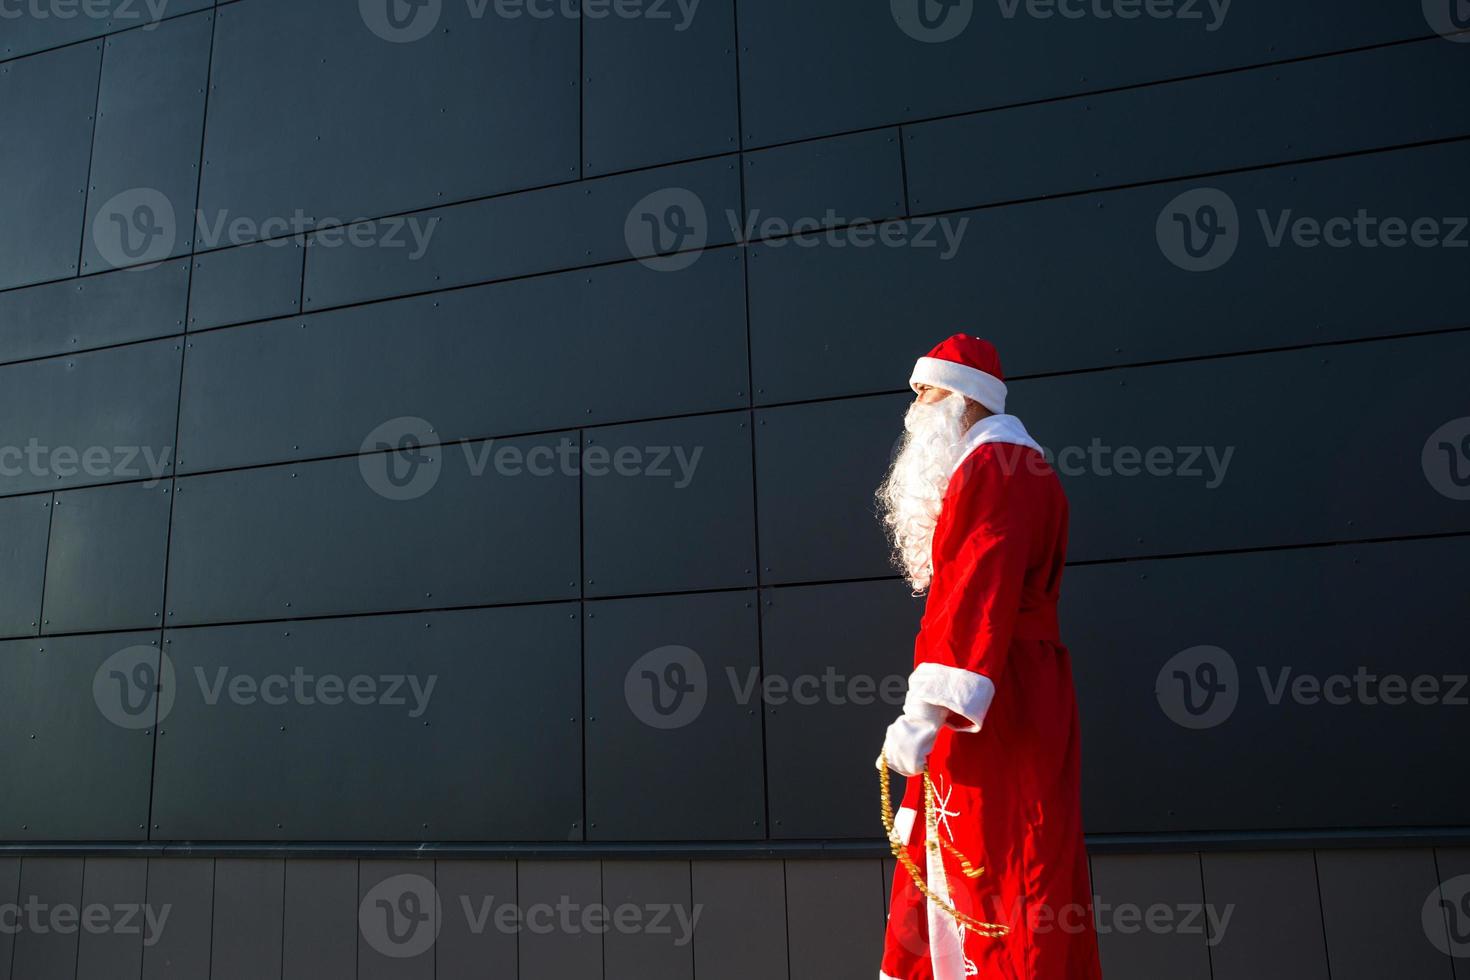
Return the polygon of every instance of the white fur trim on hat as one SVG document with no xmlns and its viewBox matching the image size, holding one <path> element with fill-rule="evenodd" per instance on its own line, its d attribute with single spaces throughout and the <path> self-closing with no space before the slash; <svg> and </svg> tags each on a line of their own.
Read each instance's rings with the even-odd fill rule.
<svg viewBox="0 0 1470 980">
<path fill-rule="evenodd" d="M 961 394 L 979 403 L 992 412 L 999 414 L 1004 412 L 1007 387 L 999 378 L 980 370 L 957 362 L 925 356 L 918 359 L 910 380 L 911 388 L 921 384 L 937 387 Z"/>
</svg>

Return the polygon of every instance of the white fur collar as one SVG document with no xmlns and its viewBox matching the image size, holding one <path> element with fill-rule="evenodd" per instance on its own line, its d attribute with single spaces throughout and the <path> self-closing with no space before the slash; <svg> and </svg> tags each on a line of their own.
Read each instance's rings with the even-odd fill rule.
<svg viewBox="0 0 1470 980">
<path fill-rule="evenodd" d="M 964 452 L 951 471 L 951 477 L 959 467 L 979 446 L 989 443 L 1004 443 L 1028 447 L 1045 454 L 1040 445 L 1034 441 L 1017 416 L 1005 414 L 994 414 L 978 421 L 967 431 L 963 439 Z"/>
</svg>

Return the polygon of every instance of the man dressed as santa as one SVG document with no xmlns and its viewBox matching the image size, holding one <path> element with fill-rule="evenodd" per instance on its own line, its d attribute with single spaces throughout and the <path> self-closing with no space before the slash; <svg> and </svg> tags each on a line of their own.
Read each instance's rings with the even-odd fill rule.
<svg viewBox="0 0 1470 980">
<path fill-rule="evenodd" d="M 893 839 L 914 867 L 900 863 L 895 877 L 880 977 L 886 980 L 1098 980 L 1100 972 L 1080 809 L 1080 735 L 1069 654 L 1060 641 L 1056 611 L 1065 557 L 1069 509 L 1058 479 L 1018 418 L 1004 413 L 1007 390 L 995 348 L 979 338 L 957 333 L 918 360 L 909 383 L 918 396 L 906 414 L 904 442 L 877 495 L 899 566 L 917 593 L 928 591 L 903 713 L 888 729 L 879 763 L 908 778 L 902 806 L 893 819 Z"/>
</svg>

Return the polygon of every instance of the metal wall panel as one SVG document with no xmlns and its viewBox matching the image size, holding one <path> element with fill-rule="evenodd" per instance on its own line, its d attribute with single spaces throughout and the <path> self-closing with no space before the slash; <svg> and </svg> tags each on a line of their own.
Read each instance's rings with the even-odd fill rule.
<svg viewBox="0 0 1470 980">
<path fill-rule="evenodd" d="M 429 421 L 439 439 L 458 439 L 743 406 L 749 402 L 742 257 L 726 251 L 681 271 L 661 273 L 634 263 L 374 304 L 194 337 L 184 370 L 181 472 L 355 451 L 382 420 L 411 415 Z M 547 341 L 556 337 L 555 367 L 548 362 Z M 701 343 L 688 345 L 689 330 L 697 324 Z"/>
<path fill-rule="evenodd" d="M 1099 855 L 1092 858 L 1094 910 L 1104 976 L 1133 977 L 1167 977 L 1171 980 L 1211 980 L 1211 969 L 1199 856 L 1195 854 Z"/>
<path fill-rule="evenodd" d="M 903 433 L 903 412 L 911 396 L 883 396 L 763 410 L 755 412 L 756 464 L 762 582 L 778 583 L 896 575 L 873 497 Z"/>
<path fill-rule="evenodd" d="M 368 15 L 372 5 L 302 4 L 285 0 L 219 6 L 201 204 L 204 214 L 226 212 L 261 226 L 269 220 L 293 222 L 299 208 L 310 222 L 345 222 L 574 178 L 578 169 L 578 22 L 570 17 L 497 16 L 504 5 L 435 4 L 417 8 L 404 30 Z"/>
<path fill-rule="evenodd" d="M 885 728 L 902 712 L 907 678 L 913 664 L 912 647 L 923 607 L 897 579 L 873 582 L 764 590 L 761 595 L 764 678 L 774 686 L 766 702 L 767 777 L 773 836 L 780 838 L 873 837 L 882 833 L 875 802 L 879 783 L 872 764 L 882 747 Z M 893 792 L 901 794 L 901 783 L 896 781 Z"/>
<path fill-rule="evenodd" d="M 337 244 L 324 247 L 320 234 L 312 239 L 306 267 L 305 309 L 310 310 L 393 296 L 611 262 L 632 257 L 647 257 L 660 272 L 678 271 L 690 258 L 667 259 L 662 252 L 728 244 L 736 239 L 729 216 L 740 212 L 740 176 L 734 155 L 497 197 L 357 226 L 332 238 Z M 645 219 L 658 223 L 660 239 L 637 233 Z M 687 236 L 668 230 L 688 228 Z"/>
<path fill-rule="evenodd" d="M 357 980 L 433 980 L 435 974 L 436 944 L 445 912 L 435 887 L 435 864 L 429 861 L 373 861 L 359 862 L 360 925 L 358 948 Z"/>
<path fill-rule="evenodd" d="M 1463 531 L 1469 528 L 1463 502 L 1436 488 L 1437 472 L 1425 466 L 1426 442 L 1445 424 L 1470 415 L 1470 400 L 1457 367 L 1470 357 L 1470 332 L 1432 336 L 1084 374 L 1014 385 L 1014 407 L 1036 439 L 1057 456 L 1057 468 L 1071 502 L 1072 529 L 1069 557 L 1072 561 Z M 1377 404 L 1394 406 L 1393 411 L 1343 412 L 1370 389 Z"/>
<path fill-rule="evenodd" d="M 578 593 L 578 488 L 575 473 L 539 465 L 540 453 L 527 462 L 524 455 L 543 446 L 554 453 L 560 437 L 550 435 L 485 444 L 469 443 L 415 450 L 193 477 L 178 482 L 169 563 L 168 625 L 502 603 L 575 597 Z M 425 459 L 403 470 L 404 459 Z"/>
<path fill-rule="evenodd" d="M 1426 849 L 1370 851 L 1318 851 L 1317 862 L 1323 921 L 1327 939 L 1330 974 L 1333 980 L 1375 980 L 1386 976 L 1450 978 L 1454 969 L 1449 957 L 1434 946 L 1434 938 L 1426 933 L 1425 904 L 1438 885 L 1433 851 Z"/>
<path fill-rule="evenodd" d="M 177 675 L 176 701 L 161 728 L 154 793 L 155 836 L 174 839 L 243 840 L 564 840 L 581 838 L 579 618 L 571 603 L 525 607 L 168 631 L 166 648 Z M 507 786 L 516 786 L 516 806 L 504 805 Z"/>
<path fill-rule="evenodd" d="M 789 977 L 787 950 L 785 869 L 783 861 L 692 861 L 692 898 L 701 915 L 694 945 L 695 975 L 701 980 L 747 980 L 754 977 L 783 980 Z"/>
<path fill-rule="evenodd" d="M 140 980 L 144 945 L 157 942 L 168 923 L 165 917 L 172 911 L 147 907 L 147 861 L 135 859 L 88 857 L 85 861 L 82 900 L 83 909 L 104 907 L 114 914 L 106 920 L 109 926 L 101 930 L 83 929 L 79 935 L 75 980 Z"/>
<path fill-rule="evenodd" d="M 18 899 L 21 861 L 19 858 L 0 858 L 0 902 L 14 902 Z M 14 931 L 8 930 L 0 930 L 0 980 L 12 980 L 11 966 L 13 958 Z"/>
<path fill-rule="evenodd" d="M 146 31 L 162 17 L 170 17 L 211 6 L 215 0 L 168 0 L 164 3 L 135 0 L 90 0 L 84 4 L 29 4 L 16 6 L 7 13 L 6 30 L 0 41 L 0 57 L 9 58 L 83 41 L 109 33 L 139 28 Z"/>
<path fill-rule="evenodd" d="M 882 878 L 881 862 L 875 859 L 786 861 L 786 871 L 790 975 L 794 978 L 855 978 L 872 976 L 881 962 L 888 903 L 886 882 Z"/>
<path fill-rule="evenodd" d="M 18 904 L 24 910 L 38 904 L 41 910 L 39 920 L 28 914 L 17 914 L 9 925 L 16 930 L 11 968 L 16 977 L 26 980 L 73 980 L 76 971 L 79 928 L 58 928 L 51 917 L 68 909 L 79 909 L 83 891 L 83 860 L 79 858 L 28 857 L 22 860 Z"/>
<path fill-rule="evenodd" d="M 35 636 L 39 631 L 42 590 L 46 574 L 46 553 L 51 511 L 49 494 L 0 499 L 0 637 Z"/>
<path fill-rule="evenodd" d="M 588 597 L 750 586 L 756 583 L 755 525 L 749 412 L 741 412 L 585 430 L 581 447 L 584 591 Z"/>
<path fill-rule="evenodd" d="M 5 495 L 143 479 L 158 473 L 171 474 L 180 352 L 179 345 L 168 340 L 0 367 L 0 446 L 13 451 L 0 475 L 0 495 Z"/>
<path fill-rule="evenodd" d="M 604 933 L 604 980 L 695 980 L 693 942 L 697 933 L 696 908 L 691 897 L 691 869 L 688 861 L 604 861 L 602 875 L 602 903 L 609 909 L 612 927 Z M 621 925 L 632 920 L 637 926 Z"/>
<path fill-rule="evenodd" d="M 780 219 L 771 229 L 779 235 L 782 223 L 794 232 L 813 224 L 843 224 L 864 219 L 878 219 L 905 214 L 904 166 L 897 129 L 883 129 L 756 151 L 745 156 L 746 213 L 757 234 L 764 236 L 765 221 Z"/>
<path fill-rule="evenodd" d="M 0 150 L 0 214 L 6 215 L 0 233 L 0 289 L 76 275 L 86 201 L 87 180 L 101 48 L 100 41 L 0 64 L 0 133 L 24 134 L 24 138 L 7 138 Z"/>
<path fill-rule="evenodd" d="M 143 949 L 143 980 L 200 980 L 210 975 L 214 863 L 211 859 L 161 858 L 148 861 L 148 903 L 155 908 L 170 908 L 170 918 L 157 943 Z"/>
<path fill-rule="evenodd" d="M 1216 914 L 1221 927 L 1212 930 L 1210 957 L 1213 980 L 1329 980 L 1314 855 L 1304 852 L 1201 853 L 1204 896 Z"/>
<path fill-rule="evenodd" d="M 757 404 L 903 389 L 915 358 L 955 330 L 974 331 L 996 342 L 1009 377 L 1463 326 L 1470 291 L 1462 248 L 1365 245 L 1298 247 L 1287 236 L 1274 248 L 1271 237 L 1282 220 L 1354 218 L 1361 208 L 1374 223 L 1391 216 L 1434 219 L 1441 240 L 1470 238 L 1451 216 L 1470 213 L 1470 192 L 1454 176 L 1470 168 L 1470 143 L 1461 142 L 1029 204 L 946 216 L 949 226 L 910 224 L 906 247 L 751 248 L 750 293 L 752 361 Z M 1166 260 L 1156 228 L 1160 215 L 1180 195 L 1207 184 L 1228 195 L 1241 216 L 1235 251 L 1211 271 L 1188 272 Z M 1099 328 L 1098 311 L 1107 310 L 1107 328 Z"/>
<path fill-rule="evenodd" d="M 282 951 L 285 862 L 281 859 L 216 860 L 212 935 L 210 980 L 280 980 L 282 971 Z"/>
<path fill-rule="evenodd" d="M 189 329 L 194 330 L 223 325 L 290 315 L 300 311 L 305 240 L 288 238 L 247 246 L 225 249 L 196 256 L 189 302 Z"/>
<path fill-rule="evenodd" d="M 191 16 L 171 19 L 151 29 L 126 32 L 106 39 L 87 201 L 88 227 L 83 243 L 81 272 L 87 273 L 154 262 L 167 257 L 188 254 L 195 245 L 197 223 L 204 245 L 222 216 L 204 216 L 196 223 L 195 208 L 214 11 L 207 11 Z"/>
<path fill-rule="evenodd" d="M 95 630 L 156 628 L 161 621 L 171 495 L 170 485 L 134 484 L 69 491 L 55 495 L 49 547 L 45 567 L 46 587 L 42 633 L 82 632 Z"/>
<path fill-rule="evenodd" d="M 1361 3 L 1346 9 L 1323 0 L 1258 8 L 1231 7 L 1222 19 L 1205 4 L 1170 6 L 1168 11 L 1190 11 L 1187 16 L 1131 16 L 1113 16 L 1112 8 L 1069 8 L 1082 16 L 1068 16 L 1056 6 L 970 3 L 945 5 L 933 29 L 921 27 L 917 0 L 853 7 L 842 0 L 823 0 L 796 6 L 776 0 L 751 0 L 739 4 L 740 63 L 745 146 L 760 145 L 848 130 L 1244 66 L 1431 34 L 1419 8 L 1394 10 Z"/>
<path fill-rule="evenodd" d="M 444 910 L 442 930 L 437 942 L 435 967 L 437 980 L 490 980 L 516 977 L 518 973 L 517 937 L 520 927 L 510 913 L 519 908 L 517 893 L 517 864 L 512 861 L 440 861 L 436 862 L 436 885 Z"/>
<path fill-rule="evenodd" d="M 356 980 L 357 948 L 359 929 L 358 904 L 358 862 L 354 860 L 315 860 L 293 859 L 286 862 L 284 882 L 284 912 L 282 970 L 282 980 Z"/>
<path fill-rule="evenodd" d="M 602 937 L 582 927 L 569 932 L 560 927 L 563 919 L 552 912 L 560 903 L 583 909 L 601 901 L 601 864 L 591 861 L 523 861 L 518 863 L 518 901 L 529 917 L 534 911 L 540 928 L 522 930 L 519 934 L 519 980 L 565 980 L 602 977 L 603 963 Z M 580 923 L 580 915 L 572 921 Z"/>
<path fill-rule="evenodd" d="M 582 175 L 590 176 L 737 150 L 738 121 L 734 0 L 704 0 L 698 4 L 636 5 L 600 7 L 600 14 L 583 13 L 583 67 L 585 82 L 582 109 L 584 152 Z"/>
<path fill-rule="evenodd" d="M 1069 568 L 1063 590 L 1062 635 L 1072 652 L 1084 732 L 1084 804 L 1091 833 L 1282 828 L 1305 829 L 1460 824 L 1470 809 L 1467 787 L 1438 777 L 1456 765 L 1460 726 L 1452 677 L 1464 674 L 1463 618 L 1470 539 L 1460 537 Z M 1360 672 L 1374 677 L 1435 678 L 1439 698 L 1394 704 L 1390 687 L 1342 687 Z M 1291 686 L 1318 679 L 1323 694 L 1295 695 Z M 1242 755 L 1241 745 L 1271 745 L 1273 752 Z M 1259 792 L 1240 794 L 1242 780 Z"/>
<path fill-rule="evenodd" d="M 746 840 L 766 837 L 762 763 L 757 610 L 753 591 L 589 602 L 585 635 L 586 777 L 589 840 Z"/>
<path fill-rule="evenodd" d="M 26 693 L 8 698 L 0 723 L 0 785 L 27 787 L 25 792 L 0 795 L 0 836 L 7 840 L 143 840 L 153 751 L 151 696 L 137 684 L 155 679 L 158 633 L 150 632 L 7 641 L 0 644 L 0 691 Z"/>
<path fill-rule="evenodd" d="M 1441 885 L 1440 906 L 1444 913 L 1448 947 L 1453 959 L 1455 980 L 1470 980 L 1470 956 L 1465 955 L 1470 949 L 1470 908 L 1466 907 L 1463 898 L 1455 899 L 1465 894 L 1462 887 L 1466 876 L 1470 876 L 1470 848 L 1438 848 L 1435 852 L 1436 868 Z"/>
<path fill-rule="evenodd" d="M 146 269 L 136 268 L 0 293 L 0 361 L 28 359 L 182 333 L 189 286 L 187 262 L 165 262 Z"/>
<path fill-rule="evenodd" d="M 1327 156 L 1375 148 L 1470 135 L 1470 107 L 1424 94 L 1470 87 L 1470 62 L 1457 47 L 1437 37 L 1417 43 L 1101 95 L 947 119 L 904 127 L 906 171 L 912 209 L 924 213 Z"/>
</svg>

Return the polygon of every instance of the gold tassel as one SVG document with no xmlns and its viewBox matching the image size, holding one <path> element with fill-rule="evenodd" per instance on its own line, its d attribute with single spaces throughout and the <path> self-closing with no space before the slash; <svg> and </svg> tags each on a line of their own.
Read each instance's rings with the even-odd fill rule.
<svg viewBox="0 0 1470 980">
<path fill-rule="evenodd" d="M 879 762 L 881 795 L 880 800 L 882 821 L 893 855 L 908 872 L 916 887 L 927 899 L 956 920 L 980 935 L 989 938 L 997 938 L 1008 934 L 1011 928 L 1003 924 L 984 922 L 958 910 L 950 903 L 939 898 L 927 884 L 923 874 L 909 855 L 904 842 L 898 840 L 894 826 L 894 814 L 891 801 L 889 769 L 886 764 L 886 756 L 880 756 Z M 935 790 L 927 768 L 923 771 L 926 847 L 932 851 L 942 847 L 958 860 L 965 876 L 972 879 L 983 875 L 985 868 L 975 868 L 964 854 L 938 831 Z"/>
</svg>

